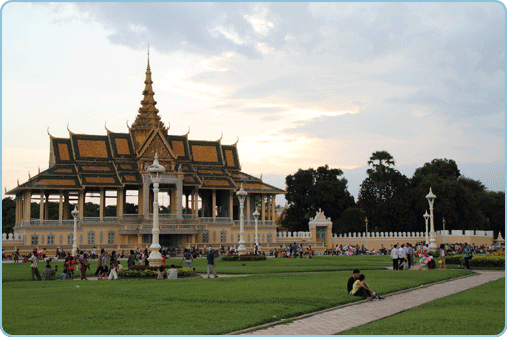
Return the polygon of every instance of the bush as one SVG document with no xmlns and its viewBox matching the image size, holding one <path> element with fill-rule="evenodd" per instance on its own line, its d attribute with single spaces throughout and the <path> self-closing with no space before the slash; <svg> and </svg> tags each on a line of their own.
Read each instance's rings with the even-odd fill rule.
<svg viewBox="0 0 507 337">
<path fill-rule="evenodd" d="M 230 255 L 228 256 L 224 256 L 220 259 L 223 261 L 257 261 L 266 260 L 266 258 L 265 256 L 255 255 Z"/>
<path fill-rule="evenodd" d="M 469 261 L 471 267 L 505 267 L 505 256 L 483 255 L 474 255 Z M 465 265 L 464 254 L 454 255 L 455 256 L 446 257 L 446 264 Z"/>
</svg>

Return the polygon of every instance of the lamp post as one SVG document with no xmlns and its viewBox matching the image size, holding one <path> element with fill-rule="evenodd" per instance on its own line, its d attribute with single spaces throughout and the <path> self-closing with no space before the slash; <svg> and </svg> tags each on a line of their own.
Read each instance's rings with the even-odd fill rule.
<svg viewBox="0 0 507 337">
<path fill-rule="evenodd" d="M 147 168 L 150 178 L 153 183 L 154 202 L 153 203 L 153 218 L 152 239 L 152 243 L 150 247 L 151 251 L 149 258 L 148 258 L 150 266 L 158 267 L 161 265 L 162 257 L 159 251 L 161 247 L 159 243 L 159 205 L 158 201 L 159 185 L 161 178 L 160 174 L 164 172 L 165 168 L 159 164 L 158 159 L 157 153 L 155 153 L 155 157 L 152 165 Z"/>
<path fill-rule="evenodd" d="M 428 200 L 430 208 L 430 246 L 429 244 L 430 251 L 435 251 L 437 250 L 434 227 L 434 220 L 433 209 L 434 201 L 436 198 L 436 194 L 435 196 L 432 192 L 431 186 L 428 195 L 426 195 L 426 199 Z"/>
<path fill-rule="evenodd" d="M 260 214 L 257 209 L 256 209 L 254 213 L 253 214 L 255 221 L 255 236 L 254 238 L 255 244 L 258 248 L 259 245 L 258 240 L 258 218 Z"/>
<path fill-rule="evenodd" d="M 366 216 L 365 218 L 366 234 L 366 249 L 369 250 L 368 243 L 368 220 Z"/>
<path fill-rule="evenodd" d="M 240 189 L 236 194 L 238 197 L 240 204 L 240 238 L 239 242 L 238 251 L 239 255 L 245 255 L 246 253 L 246 249 L 244 239 L 244 203 L 248 194 L 243 188 L 242 183 Z"/>
<path fill-rule="evenodd" d="M 77 205 L 75 205 L 75 208 L 71 213 L 74 219 L 74 232 L 73 237 L 72 256 L 74 257 L 76 256 L 77 246 L 77 216 L 79 215 L 79 211 L 77 209 Z"/>
<path fill-rule="evenodd" d="M 444 216 L 442 221 L 443 227 L 443 234 L 444 242 L 443 240 L 444 245 L 446 243 L 445 236 L 446 232 L 445 234 L 445 225 L 446 223 L 445 218 Z"/>
<path fill-rule="evenodd" d="M 427 209 L 425 213 L 423 216 L 425 220 L 426 227 L 425 236 L 425 243 L 428 244 L 429 244 L 428 229 L 428 221 L 430 216 L 427 212 Z"/>
</svg>

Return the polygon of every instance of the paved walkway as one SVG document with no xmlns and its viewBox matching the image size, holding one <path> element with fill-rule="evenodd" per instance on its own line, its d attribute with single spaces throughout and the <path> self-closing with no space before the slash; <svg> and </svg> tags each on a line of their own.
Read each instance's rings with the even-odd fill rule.
<svg viewBox="0 0 507 337">
<path fill-rule="evenodd" d="M 505 271 L 477 271 L 477 274 L 421 287 L 386 295 L 383 301 L 360 301 L 338 307 L 300 316 L 289 321 L 280 321 L 253 328 L 235 332 L 230 334 L 253 335 L 331 335 L 345 331 L 404 311 L 434 300 L 475 287 L 505 277 Z"/>
</svg>

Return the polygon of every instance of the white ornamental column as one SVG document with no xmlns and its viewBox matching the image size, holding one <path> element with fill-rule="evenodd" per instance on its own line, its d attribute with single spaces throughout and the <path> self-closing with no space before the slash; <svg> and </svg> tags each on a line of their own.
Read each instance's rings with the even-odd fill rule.
<svg viewBox="0 0 507 337">
<path fill-rule="evenodd" d="M 159 251 L 161 247 L 159 243 L 159 205 L 158 201 L 159 185 L 161 179 L 160 174 L 164 172 L 165 168 L 159 164 L 158 159 L 157 153 L 155 153 L 155 158 L 153 164 L 147 168 L 147 170 L 153 183 L 154 200 L 153 205 L 153 218 L 152 239 L 152 243 L 150 247 L 151 251 L 149 258 L 148 258 L 150 266 L 158 267 L 161 265 L 162 257 Z"/>
<path fill-rule="evenodd" d="M 244 255 L 246 254 L 246 250 L 244 238 L 244 203 L 246 198 L 248 194 L 243 188 L 242 183 L 240 189 L 236 194 L 238 197 L 240 204 L 240 238 L 239 242 L 238 251 L 239 255 Z"/>
<path fill-rule="evenodd" d="M 436 194 L 435 196 L 432 192 L 431 186 L 429 192 L 426 197 L 429 203 L 430 209 L 430 243 L 429 247 L 430 251 L 437 251 L 436 241 L 434 227 L 434 218 L 433 209 L 434 201 L 436 198 Z"/>
</svg>

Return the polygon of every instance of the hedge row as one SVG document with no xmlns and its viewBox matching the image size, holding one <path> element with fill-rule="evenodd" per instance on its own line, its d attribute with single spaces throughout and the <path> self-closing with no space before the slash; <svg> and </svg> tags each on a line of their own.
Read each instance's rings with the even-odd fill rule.
<svg viewBox="0 0 507 337">
<path fill-rule="evenodd" d="M 472 259 L 469 260 L 471 267 L 505 267 L 505 256 L 477 255 L 473 255 Z M 465 265 L 464 255 L 460 254 L 461 255 L 446 256 L 446 264 L 450 264 Z"/>
<path fill-rule="evenodd" d="M 140 269 L 127 269 L 123 268 L 118 271 L 118 277 L 149 278 L 155 278 L 157 274 L 158 268 L 154 270 L 148 268 Z M 193 275 L 192 269 L 188 268 L 177 268 L 178 274 L 178 278 L 184 277 L 188 277 Z"/>
<path fill-rule="evenodd" d="M 223 262 L 224 261 L 257 261 L 266 260 L 266 258 L 265 256 L 255 255 L 233 255 L 229 256 L 224 256 L 221 258 Z"/>
</svg>

